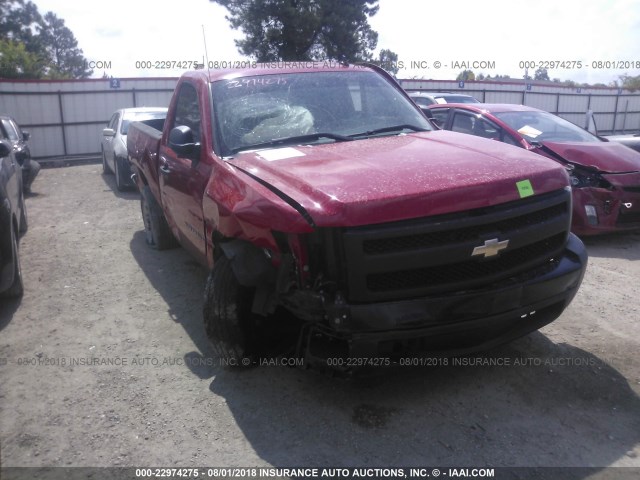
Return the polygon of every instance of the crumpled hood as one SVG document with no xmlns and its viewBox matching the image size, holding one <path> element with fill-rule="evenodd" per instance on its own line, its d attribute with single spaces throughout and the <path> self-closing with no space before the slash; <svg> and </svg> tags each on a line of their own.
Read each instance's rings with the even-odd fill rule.
<svg viewBox="0 0 640 480">
<path fill-rule="evenodd" d="M 613 142 L 586 143 L 550 142 L 542 142 L 542 144 L 567 161 L 587 167 L 591 167 L 602 172 L 609 173 L 623 173 L 640 171 L 640 154 L 626 146 Z"/>
<path fill-rule="evenodd" d="M 556 162 L 522 149 L 494 141 L 447 131 L 434 131 L 406 135 L 382 137 L 356 141 L 238 153 L 229 163 L 294 200 L 304 208 L 318 226 L 351 226 L 379 223 L 486 207 L 519 199 L 522 192 L 515 183 L 528 179 L 536 195 L 563 188 L 568 185 L 568 177 L 564 168 Z"/>
</svg>

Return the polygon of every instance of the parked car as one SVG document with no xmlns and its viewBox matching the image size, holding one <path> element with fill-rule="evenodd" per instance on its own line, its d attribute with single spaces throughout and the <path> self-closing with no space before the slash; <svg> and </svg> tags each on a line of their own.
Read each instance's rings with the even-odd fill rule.
<svg viewBox="0 0 640 480">
<path fill-rule="evenodd" d="M 121 109 L 114 112 L 106 128 L 102 130 L 101 146 L 103 173 L 108 174 L 113 173 L 115 177 L 116 186 L 119 192 L 135 186 L 131 178 L 131 169 L 127 153 L 127 135 L 130 122 L 154 119 L 162 119 L 166 116 L 167 108 L 161 108 L 141 107 L 139 108 L 131 108 Z"/>
<path fill-rule="evenodd" d="M 620 144 L 607 141 L 553 114 L 530 107 L 510 104 L 459 104 L 455 105 L 431 105 L 427 113 L 441 128 L 496 140 L 531 151 L 555 160 L 566 167 L 570 175 L 573 192 L 573 215 L 572 232 L 581 235 L 591 235 L 622 230 L 640 229 L 640 154 Z"/>
<path fill-rule="evenodd" d="M 620 143 L 639 152 L 640 152 L 640 133 L 634 133 L 636 134 L 630 134 L 610 135 L 599 137 L 602 139 L 608 141 L 612 141 Z M 589 110 L 586 114 L 586 129 L 591 133 L 595 135 L 599 135 L 593 111 Z"/>
<path fill-rule="evenodd" d="M 609 135 L 602 137 L 604 139 L 608 141 L 617 142 L 630 148 L 640 153 L 640 132 L 635 134 L 621 135 Z"/>
<path fill-rule="evenodd" d="M 19 255 L 19 236 L 27 230 L 27 214 L 24 196 L 24 188 L 22 178 L 22 169 L 15 157 L 13 146 L 5 140 L 0 140 L 0 297 L 20 297 L 23 292 L 23 286 Z"/>
<path fill-rule="evenodd" d="M 22 179 L 25 193 L 30 193 L 33 182 L 40 171 L 40 166 L 38 162 L 32 159 L 29 147 L 27 143 L 30 137 L 29 132 L 23 131 L 15 120 L 11 117 L 7 115 L 0 115 L 0 139 L 4 140 L 12 147 L 15 158 L 22 170 Z"/>
<path fill-rule="evenodd" d="M 415 91 L 409 91 L 407 92 L 413 101 L 422 109 L 430 105 L 435 104 L 460 103 L 480 103 L 477 99 L 470 95 L 455 93 L 443 93 Z"/>
<path fill-rule="evenodd" d="M 291 317 L 305 321 L 292 348 L 310 364 L 328 365 L 328 357 L 347 357 L 361 361 L 425 353 L 456 354 L 486 349 L 536 330 L 558 317 L 574 296 L 582 280 L 587 261 L 585 247 L 570 231 L 571 197 L 567 170 L 551 160 L 503 144 L 434 129 L 389 73 L 377 67 L 334 66 L 321 69 L 265 65 L 243 70 L 201 70 L 183 74 L 176 86 L 162 132 L 143 122 L 132 123 L 127 141 L 135 181 L 141 193 L 141 207 L 147 244 L 160 250 L 179 243 L 209 269 L 203 312 L 205 331 L 215 350 L 231 364 L 262 356 L 272 340 L 281 338 Z"/>
</svg>

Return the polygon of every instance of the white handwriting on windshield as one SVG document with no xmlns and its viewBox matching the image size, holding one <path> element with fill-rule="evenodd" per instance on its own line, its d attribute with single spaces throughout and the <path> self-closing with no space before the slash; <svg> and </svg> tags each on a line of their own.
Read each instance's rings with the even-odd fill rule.
<svg viewBox="0 0 640 480">
<path fill-rule="evenodd" d="M 226 86 L 228 89 L 246 87 L 264 86 L 277 85 L 287 85 L 287 79 L 280 77 L 267 77 L 269 78 L 261 77 L 257 78 L 253 77 L 246 78 L 241 78 L 229 81 Z"/>
</svg>

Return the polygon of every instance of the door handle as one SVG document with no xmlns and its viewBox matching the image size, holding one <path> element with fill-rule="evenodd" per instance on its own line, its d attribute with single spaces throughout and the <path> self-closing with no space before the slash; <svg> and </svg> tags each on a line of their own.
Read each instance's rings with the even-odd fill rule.
<svg viewBox="0 0 640 480">
<path fill-rule="evenodd" d="M 159 167 L 160 171 L 164 174 L 170 174 L 171 172 L 170 168 L 166 165 L 165 166 L 164 164 Z"/>
</svg>

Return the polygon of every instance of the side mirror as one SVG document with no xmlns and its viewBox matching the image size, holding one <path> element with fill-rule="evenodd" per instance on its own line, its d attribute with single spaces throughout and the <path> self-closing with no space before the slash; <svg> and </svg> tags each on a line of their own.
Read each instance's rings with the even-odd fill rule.
<svg viewBox="0 0 640 480">
<path fill-rule="evenodd" d="M 195 160 L 199 149 L 200 144 L 194 142 L 193 132 L 190 127 L 184 125 L 175 127 L 170 132 L 168 141 L 169 145 L 178 155 Z"/>
<path fill-rule="evenodd" d="M 30 138 L 30 132 L 26 131 L 22 131 L 23 141 L 28 141 Z"/>
<path fill-rule="evenodd" d="M 6 143 L 5 141 L 1 140 L 0 141 L 0 158 L 3 158 L 8 156 L 11 154 L 12 150 L 11 146 Z"/>
<path fill-rule="evenodd" d="M 104 137 L 114 137 L 116 133 L 114 129 L 109 128 L 105 128 L 102 133 Z"/>
</svg>

